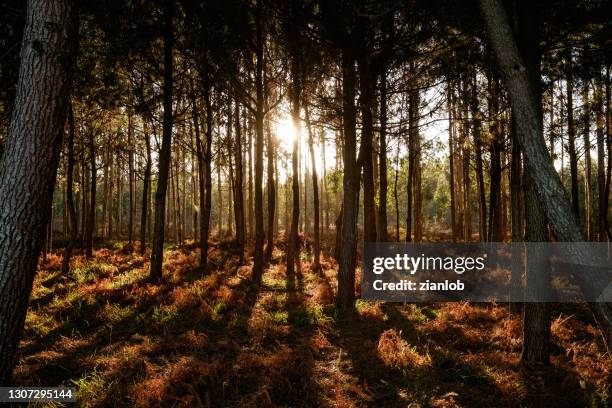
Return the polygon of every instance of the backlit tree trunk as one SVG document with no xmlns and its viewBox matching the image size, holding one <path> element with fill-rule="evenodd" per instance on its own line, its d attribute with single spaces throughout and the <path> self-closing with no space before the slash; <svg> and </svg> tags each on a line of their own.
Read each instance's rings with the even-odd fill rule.
<svg viewBox="0 0 612 408">
<path fill-rule="evenodd" d="M 166 199 L 168 184 L 169 169 L 171 164 L 171 154 L 173 119 L 173 108 L 172 104 L 173 92 L 173 15 L 172 1 L 166 1 L 164 13 L 163 42 L 164 65 L 163 74 L 163 117 L 162 144 L 159 156 L 159 166 L 157 188 L 155 196 L 155 206 L 154 225 L 151 260 L 150 279 L 153 282 L 159 281 L 162 277 L 163 250 L 165 231 L 166 209 Z"/>
</svg>

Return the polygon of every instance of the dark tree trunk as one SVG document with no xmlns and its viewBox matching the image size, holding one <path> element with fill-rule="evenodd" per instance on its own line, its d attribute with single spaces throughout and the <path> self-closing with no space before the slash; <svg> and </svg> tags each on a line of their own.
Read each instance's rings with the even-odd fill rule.
<svg viewBox="0 0 612 408">
<path fill-rule="evenodd" d="M 42 245 L 44 229 L 50 217 L 52 198 L 69 100 L 70 88 L 70 78 L 76 42 L 76 15 L 73 2 L 68 0 L 29 0 L 20 56 L 19 78 L 9 134 L 3 146 L 3 152 L 0 162 L 0 246 L 0 386 L 9 386 L 19 340 L 22 333 L 30 294 Z"/>
<path fill-rule="evenodd" d="M 539 74 L 524 63 L 511 29 L 506 13 L 500 0 L 480 0 L 480 5 L 491 44 L 505 78 L 506 87 L 517 125 L 517 136 L 525 158 L 526 170 L 530 172 L 539 202 L 542 206 L 548 222 L 560 242 L 579 242 L 583 240 L 581 229 L 569 203 L 559 177 L 554 168 L 546 149 L 541 126 L 541 98 L 534 78 L 539 79 Z M 608 303 L 597 303 L 591 305 L 608 347 L 612 339 L 612 309 Z M 595 293 L 607 284 L 588 273 L 582 273 L 575 276 L 580 286 L 588 292 Z M 572 252 L 568 254 L 572 260 L 578 264 L 584 259 L 593 259 L 597 257 L 585 247 L 571 247 Z"/>
<path fill-rule="evenodd" d="M 65 250 L 62 268 L 63 275 L 69 273 L 71 255 L 77 239 L 77 215 L 75 207 L 73 189 L 73 177 L 75 160 L 74 149 L 75 127 L 72 106 L 70 103 L 68 114 L 68 123 L 69 127 L 68 131 L 67 150 L 66 201 L 70 235 L 69 236 L 69 240 Z"/>
<path fill-rule="evenodd" d="M 359 161 L 363 168 L 363 220 L 364 242 L 376 242 L 376 214 L 375 201 L 374 172 L 372 156 L 373 122 L 373 117 L 372 110 L 374 103 L 374 86 L 375 78 L 372 74 L 371 69 L 371 63 L 368 55 L 362 55 L 358 62 L 360 91 L 360 105 L 362 120 L 362 124 L 361 141 L 359 153 Z"/>
<path fill-rule="evenodd" d="M 342 57 L 342 87 L 344 143 L 344 152 L 343 201 L 340 250 L 340 258 L 339 262 L 337 306 L 341 310 L 349 310 L 354 308 L 355 296 L 355 273 L 357 234 L 356 222 L 358 209 L 359 179 L 359 171 L 356 161 L 356 122 L 355 91 L 356 75 L 354 65 L 354 58 L 349 50 L 344 50 Z"/>
<path fill-rule="evenodd" d="M 572 209 L 577 220 L 580 221 L 579 187 L 578 186 L 578 161 L 576 147 L 576 131 L 573 114 L 573 90 L 574 86 L 573 82 L 572 65 L 572 54 L 571 47 L 568 47 L 568 54 L 566 64 L 568 65 L 566 83 L 567 113 L 568 141 L 568 152 L 570 163 L 571 191 Z"/>
<path fill-rule="evenodd" d="M 142 208 L 141 216 L 140 235 L 140 254 L 144 256 L 146 249 L 146 242 L 147 220 L 149 210 L 149 206 L 151 186 L 151 171 L 152 163 L 150 138 L 148 133 L 147 122 L 143 116 L 143 130 L 146 149 L 146 159 L 143 185 Z"/>
<path fill-rule="evenodd" d="M 456 195 L 455 164 L 455 154 L 454 149 L 455 137 L 454 114 L 452 95 L 453 91 L 450 81 L 447 87 L 447 100 L 448 122 L 449 142 L 448 140 L 449 150 L 449 181 L 450 203 L 451 227 L 451 238 L 454 243 L 457 239 L 456 202 L 457 202 Z"/>
<path fill-rule="evenodd" d="M 471 86 L 470 105 L 472 120 L 472 133 L 475 150 L 475 157 L 477 184 L 479 196 L 479 237 L 481 242 L 485 242 L 488 240 L 487 235 L 487 207 L 484 180 L 484 175 L 482 153 L 481 126 L 481 115 L 479 107 L 477 88 L 477 78 L 475 71 Z"/>
<path fill-rule="evenodd" d="M 173 108 L 172 104 L 173 92 L 173 11 L 172 1 L 166 1 L 164 13 L 163 42 L 164 65 L 163 72 L 164 79 L 163 84 L 163 110 L 162 144 L 159 156 L 159 166 L 157 187 L 155 195 L 155 210 L 150 275 L 149 279 L 153 282 L 159 281 L 162 277 L 163 251 L 166 214 L 166 199 L 168 184 L 168 179 L 171 162 L 172 129 L 173 125 Z"/>
<path fill-rule="evenodd" d="M 607 165 L 603 207 L 606 211 L 605 219 L 606 223 L 606 231 L 608 236 L 608 240 L 612 242 L 612 232 L 610 229 L 607 212 L 609 204 L 610 189 L 612 181 L 612 143 L 611 124 L 612 116 L 610 112 L 611 92 L 609 67 L 606 68 L 605 87 L 605 131 L 607 155 Z"/>
<path fill-rule="evenodd" d="M 242 144 L 242 142 L 239 104 L 236 103 L 235 112 L 235 135 L 234 152 L 236 171 L 234 187 L 234 206 L 236 229 L 236 242 L 239 252 L 241 265 L 244 261 L 244 250 L 246 238 L 246 233 L 244 207 L 243 178 Z"/>
<path fill-rule="evenodd" d="M 299 261 L 298 234 L 298 227 L 300 211 L 299 158 L 300 135 L 301 121 L 300 117 L 301 103 L 301 69 L 299 56 L 296 52 L 293 56 L 291 71 L 292 80 L 291 89 L 291 98 L 292 118 L 295 129 L 295 137 L 293 141 L 292 158 L 292 211 L 291 222 L 287 252 L 287 285 L 289 289 L 294 289 L 295 263 Z"/>
<path fill-rule="evenodd" d="M 500 125 L 499 98 L 499 88 L 497 79 L 489 78 L 493 83 L 489 86 L 490 92 L 490 111 L 492 124 L 492 139 L 490 145 L 490 154 L 491 158 L 490 173 L 490 193 L 489 228 L 487 236 L 488 240 L 494 242 L 502 242 L 504 238 L 504 227 L 502 205 L 502 169 L 501 156 L 503 148 L 503 132 Z"/>
<path fill-rule="evenodd" d="M 310 115 L 308 105 L 305 103 L 305 110 L 306 124 L 308 131 L 308 144 L 310 156 L 312 172 L 313 194 L 314 227 L 314 238 L 313 249 L 314 263 L 313 270 L 317 273 L 321 271 L 320 258 L 320 210 L 319 201 L 318 178 L 315 159 L 313 134 L 310 119 Z"/>
<path fill-rule="evenodd" d="M 254 283 L 259 284 L 263 275 L 264 251 L 264 238 L 263 193 L 263 155 L 264 133 L 263 125 L 264 117 L 264 85 L 263 81 L 264 59 L 264 44 L 263 9 L 262 0 L 257 0 L 255 21 L 256 20 L 256 58 L 255 81 L 256 93 L 255 126 L 256 128 L 255 147 L 255 242 L 254 253 L 253 251 L 254 263 L 252 277 Z"/>
<path fill-rule="evenodd" d="M 276 183 L 274 177 L 275 142 L 270 127 L 269 121 L 267 121 L 266 129 L 267 151 L 267 194 L 268 198 L 267 203 L 268 208 L 267 231 L 267 242 L 265 250 L 265 259 L 267 263 L 271 260 L 274 246 L 274 230 L 276 198 Z"/>
<path fill-rule="evenodd" d="M 93 255 L 93 243 L 96 227 L 96 196 L 97 176 L 97 172 L 95 151 L 94 136 L 93 132 L 90 131 L 88 143 L 91 175 L 90 176 L 90 192 L 88 213 L 86 225 L 86 257 L 90 259 Z"/>
<path fill-rule="evenodd" d="M 597 150 L 597 172 L 598 206 L 598 241 L 603 242 L 607 241 L 606 226 L 606 218 L 607 210 L 605 196 L 605 153 L 605 128 L 602 88 L 603 84 L 598 80 L 595 87 L 594 99 L 596 120 Z"/>
<path fill-rule="evenodd" d="M 388 240 L 387 199 L 388 186 L 387 167 L 387 82 L 385 66 L 382 68 L 380 76 L 380 124 L 379 147 L 379 196 L 378 233 L 377 240 L 383 242 Z"/>
<path fill-rule="evenodd" d="M 206 139 L 204 145 L 200 141 L 199 155 L 202 159 L 199 163 L 200 179 L 200 210 L 201 214 L 200 221 L 200 267 L 202 275 L 208 273 L 208 255 L 210 228 L 210 222 L 212 206 L 212 171 L 211 164 L 212 160 L 213 112 L 211 98 L 211 92 L 208 78 L 204 78 L 204 97 L 206 116 Z"/>
<path fill-rule="evenodd" d="M 595 240 L 593 224 L 592 185 L 591 151 L 590 132 L 590 115 L 589 86 L 589 79 L 584 79 L 585 83 L 583 86 L 583 138 L 585 154 L 585 189 L 584 193 L 585 219 L 585 231 L 587 239 L 591 241 Z"/>
<path fill-rule="evenodd" d="M 131 245 L 135 236 L 135 214 L 136 202 L 135 185 L 134 162 L 133 129 L 133 116 L 131 106 L 128 109 L 128 165 L 129 176 L 129 201 L 128 234 L 128 241 Z"/>
</svg>

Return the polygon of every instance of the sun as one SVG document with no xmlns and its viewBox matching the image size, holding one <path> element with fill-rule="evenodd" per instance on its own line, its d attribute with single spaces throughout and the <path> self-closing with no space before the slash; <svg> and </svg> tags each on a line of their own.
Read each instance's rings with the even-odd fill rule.
<svg viewBox="0 0 612 408">
<path fill-rule="evenodd" d="M 285 117 L 280 119 L 276 122 L 276 137 L 279 142 L 288 146 L 292 144 L 296 137 L 296 129 L 293 122 L 290 118 Z"/>
</svg>

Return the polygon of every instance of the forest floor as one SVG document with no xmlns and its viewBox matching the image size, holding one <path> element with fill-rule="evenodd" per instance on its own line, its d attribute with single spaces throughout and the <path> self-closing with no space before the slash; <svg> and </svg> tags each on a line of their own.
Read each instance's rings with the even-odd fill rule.
<svg viewBox="0 0 612 408">
<path fill-rule="evenodd" d="M 227 242 L 213 245 L 210 256 L 214 271 L 204 278 L 196 274 L 199 256 L 192 245 L 166 251 L 164 280 L 158 285 L 146 283 L 149 261 L 118 241 L 95 251 L 94 258 L 87 260 L 80 252 L 74 256 L 70 276 L 61 275 L 61 253 L 51 253 L 36 277 L 15 377 L 18 385 L 77 386 L 79 406 L 233 406 L 238 407 L 391 406 L 410 407 L 607 406 L 611 401 L 612 368 L 587 309 L 581 305 L 564 306 L 553 313 L 553 355 L 550 367 L 520 367 L 521 316 L 510 312 L 508 305 L 455 303 L 420 305 L 389 304 L 358 301 L 354 316 L 337 317 L 333 304 L 336 281 L 336 263 L 325 258 L 321 275 L 312 272 L 307 254 L 303 257 L 295 291 L 287 291 L 282 251 L 278 247 L 258 289 L 250 283 L 251 264 L 238 267 L 238 258 Z"/>
</svg>

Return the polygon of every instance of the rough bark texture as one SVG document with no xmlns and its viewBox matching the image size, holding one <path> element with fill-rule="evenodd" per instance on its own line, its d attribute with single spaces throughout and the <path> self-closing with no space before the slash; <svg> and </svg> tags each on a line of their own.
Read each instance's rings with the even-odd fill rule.
<svg viewBox="0 0 612 408">
<path fill-rule="evenodd" d="M 30 294 L 44 235 L 43 231 L 49 220 L 52 198 L 69 100 L 70 86 L 70 73 L 75 52 L 76 20 L 73 0 L 29 0 L 21 50 L 21 62 L 16 96 L 9 134 L 4 144 L 4 150 L 0 163 L 0 386 L 9 385 L 17 347 L 23 328 Z"/>
<path fill-rule="evenodd" d="M 541 104 L 538 100 L 534 86 L 530 81 L 528 71 L 519 52 L 505 11 L 500 0 L 480 0 L 480 5 L 492 46 L 503 74 L 511 105 L 516 118 L 518 139 L 525 157 L 525 165 L 531 176 L 536 189 L 538 200 L 542 206 L 548 222 L 559 241 L 570 242 L 581 242 L 583 238 L 579 224 L 573 213 L 563 187 L 547 152 L 539 119 Z M 591 305 L 609 348 L 612 335 L 612 310 L 609 304 L 599 303 Z M 595 293 L 608 283 L 593 278 L 592 274 L 583 273 L 576 276 L 579 285 L 585 290 Z M 596 258 L 584 247 L 576 246 L 570 255 L 576 264 L 580 264 L 583 260 Z"/>
<path fill-rule="evenodd" d="M 165 1 L 163 37 L 164 47 L 164 62 L 163 105 L 164 111 L 163 115 L 162 144 L 159 156 L 159 166 L 157 187 L 155 195 L 155 204 L 154 225 L 151 260 L 150 280 L 154 282 L 160 280 L 162 276 L 163 250 L 165 230 L 166 208 L 166 198 L 168 183 L 169 170 L 171 162 L 171 153 L 173 118 L 173 108 L 172 104 L 173 90 L 173 58 L 172 54 L 173 50 L 172 17 L 172 1 Z"/>
</svg>

